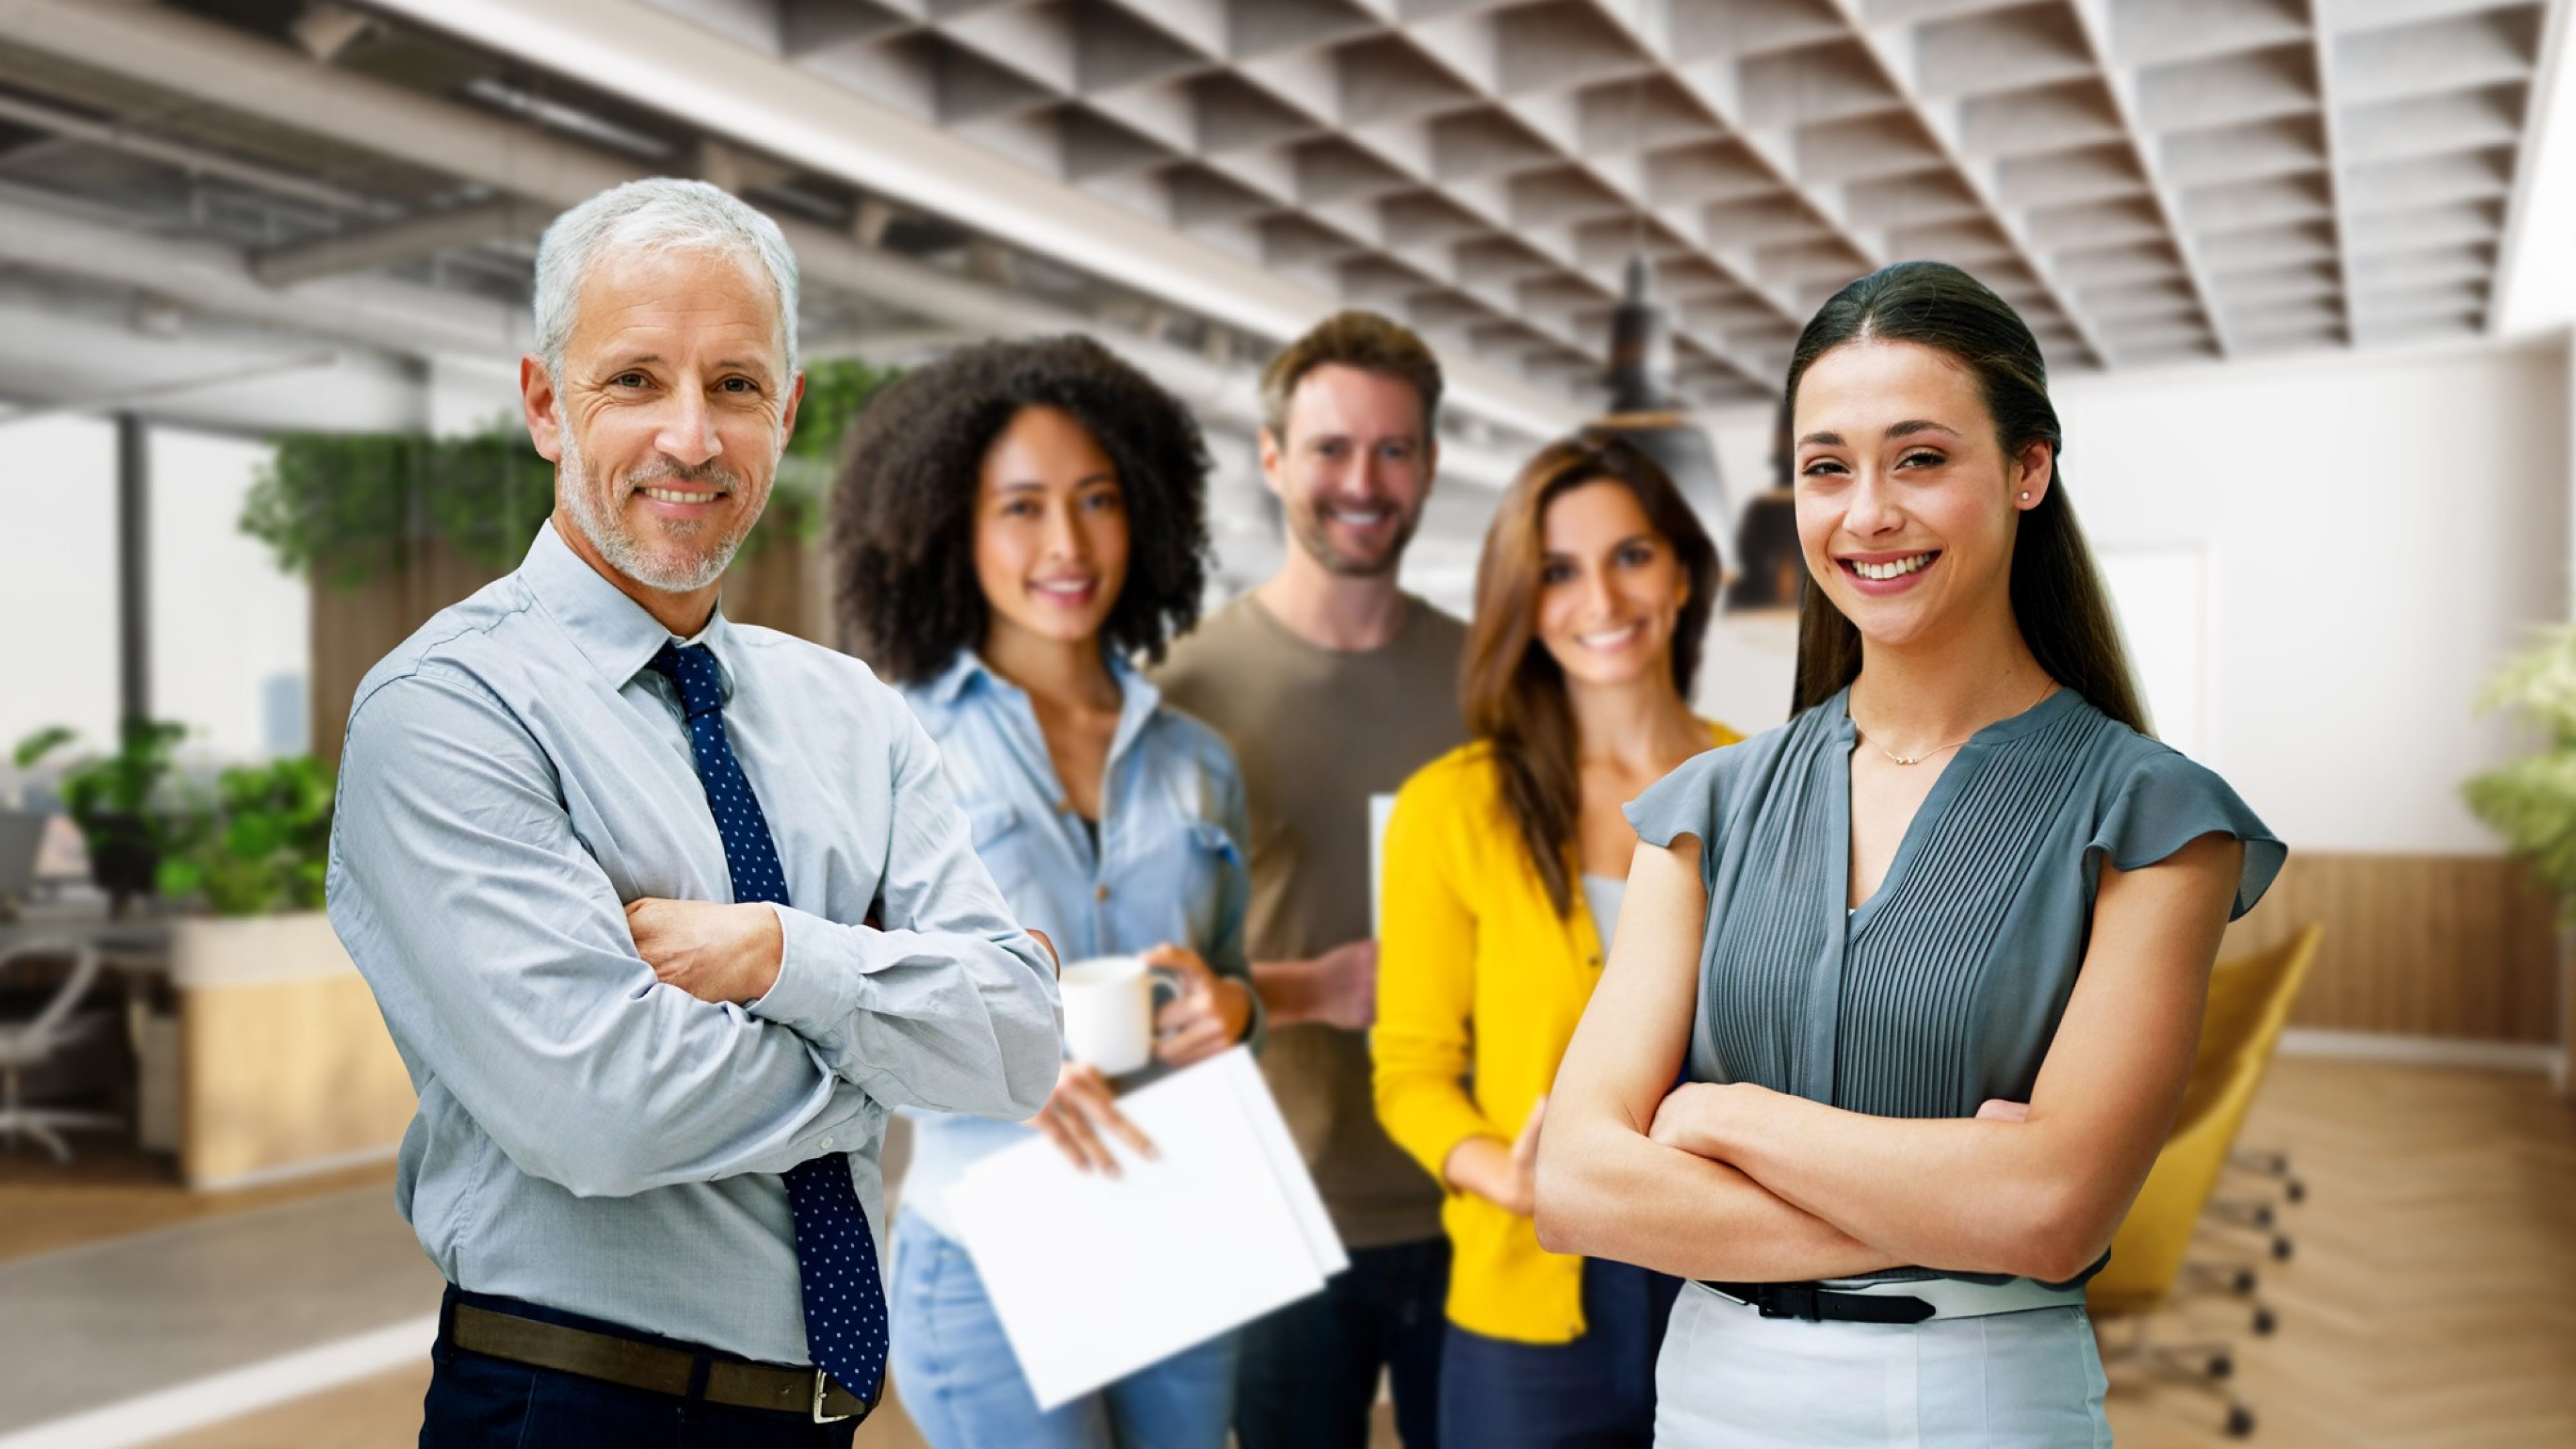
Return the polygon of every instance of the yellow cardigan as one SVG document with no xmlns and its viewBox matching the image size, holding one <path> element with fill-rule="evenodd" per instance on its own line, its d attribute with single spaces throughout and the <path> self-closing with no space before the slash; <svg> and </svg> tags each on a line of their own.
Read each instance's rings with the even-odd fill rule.
<svg viewBox="0 0 2576 1449">
<path fill-rule="evenodd" d="M 1514 1140 L 1538 1098 L 1550 1090 L 1560 1061 L 1602 971 L 1600 938 L 1578 880 L 1568 916 L 1559 918 L 1500 798 L 1489 744 L 1477 742 L 1453 751 L 1414 774 L 1398 795 L 1384 844 L 1377 1020 L 1371 1037 L 1377 1112 L 1393 1140 L 1439 1179 L 1450 1152 L 1468 1137 Z M 1452 1190 L 1445 1199 L 1442 1220 L 1454 1248 L 1447 1316 L 1464 1329 L 1497 1339 L 1562 1344 L 1582 1335 L 1581 1258 L 1548 1253 L 1539 1246 L 1532 1222 L 1475 1195 Z M 1735 744 L 1740 735 L 1705 721 L 1717 745 Z"/>
</svg>

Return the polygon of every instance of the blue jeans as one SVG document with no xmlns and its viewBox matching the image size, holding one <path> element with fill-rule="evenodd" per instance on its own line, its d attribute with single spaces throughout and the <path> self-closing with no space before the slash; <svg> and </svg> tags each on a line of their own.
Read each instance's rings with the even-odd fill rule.
<svg viewBox="0 0 2576 1449">
<path fill-rule="evenodd" d="M 444 1313 L 418 1442 L 421 1449 L 800 1449 L 849 1449 L 856 1422 L 815 1425 L 808 1416 L 709 1404 L 489 1357 L 455 1348 L 444 1329 Z M 450 1286 L 447 1303 L 466 1302 L 530 1318 L 697 1353 L 707 1350 L 584 1316 L 504 1298 L 464 1293 Z"/>
<path fill-rule="evenodd" d="M 1235 1428 L 1243 1449 L 1367 1449 L 1381 1372 L 1390 1380 L 1398 1436 L 1409 1449 L 1434 1449 L 1438 1445 L 1441 1360 L 1449 1329 L 1444 1312 L 1452 1251 L 1445 1236 L 1409 1243 L 1350 1250 L 1350 1268 L 1328 1280 L 1324 1291 L 1277 1310 L 1244 1328 Z"/>
<path fill-rule="evenodd" d="M 1626 1264 L 1591 1258 L 1584 1263 L 1582 1297 L 1587 1332 L 1567 1344 L 1531 1344 L 1486 1337 L 1451 1325 L 1441 1380 L 1441 1441 L 1463 1449 L 1647 1449 L 1654 1441 L 1656 1363 L 1680 1281 Z"/>
<path fill-rule="evenodd" d="M 1238 1337 L 1231 1332 L 1188 1349 L 1051 1412 L 1040 1412 L 973 1262 L 964 1249 L 908 1212 L 898 1212 L 893 1233 L 892 1368 L 904 1409 L 932 1449 L 1224 1449 L 1233 1399 Z"/>
</svg>

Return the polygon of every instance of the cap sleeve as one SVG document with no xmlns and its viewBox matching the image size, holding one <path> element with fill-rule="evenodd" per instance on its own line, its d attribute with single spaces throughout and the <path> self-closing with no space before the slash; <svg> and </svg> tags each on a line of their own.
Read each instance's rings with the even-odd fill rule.
<svg viewBox="0 0 2576 1449">
<path fill-rule="evenodd" d="M 2230 920 L 2243 916 L 2261 899 L 2286 859 L 2286 847 L 2220 776 L 2179 753 L 2167 749 L 2145 758 L 2133 769 L 2087 847 L 2088 859 L 2097 855 L 2124 872 L 2164 861 L 2191 841 L 2210 833 L 2223 833 L 2244 842 L 2244 855 Z"/>
<path fill-rule="evenodd" d="M 1624 806 L 1626 816 L 1643 842 L 1663 848 L 1682 835 L 1694 835 L 1706 844 L 1716 822 L 1720 805 L 1719 764 L 1726 750 L 1712 749 L 1693 756 Z"/>
</svg>

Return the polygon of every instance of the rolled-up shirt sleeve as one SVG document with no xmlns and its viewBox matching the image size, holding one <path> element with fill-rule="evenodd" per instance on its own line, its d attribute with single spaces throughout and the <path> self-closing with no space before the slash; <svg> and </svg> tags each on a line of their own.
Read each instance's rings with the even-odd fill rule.
<svg viewBox="0 0 2576 1449">
<path fill-rule="evenodd" d="M 874 1116 L 864 1094 L 800 1034 L 661 983 L 636 951 L 616 887 L 576 835 L 546 755 L 504 704 L 468 677 L 425 671 L 384 683 L 353 714 L 344 747 L 326 894 L 332 923 L 374 992 L 417 1082 L 435 1077 L 521 1170 L 585 1196 L 624 1196 L 669 1184 L 784 1171 L 807 1159 L 853 1147 Z"/>
<path fill-rule="evenodd" d="M 809 1041 L 832 1069 L 883 1103 L 1022 1120 L 1036 1113 L 1054 1088 L 1060 1060 L 1060 1010 L 1054 967 L 1019 923 L 973 850 L 969 826 L 944 776 L 936 747 L 902 703 L 889 692 L 879 715 L 892 739 L 893 808 L 879 902 L 882 929 L 842 923 L 778 904 L 784 947 L 777 980 L 749 1009 L 754 1016 L 788 1027 Z"/>
</svg>

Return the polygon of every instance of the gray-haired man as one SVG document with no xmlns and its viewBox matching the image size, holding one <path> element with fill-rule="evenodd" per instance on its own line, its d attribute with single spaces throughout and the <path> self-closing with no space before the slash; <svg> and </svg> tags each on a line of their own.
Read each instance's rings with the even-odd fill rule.
<svg viewBox="0 0 2576 1449">
<path fill-rule="evenodd" d="M 618 187 L 559 217 L 539 248 L 536 306 L 539 351 L 521 362 L 526 419 L 538 450 L 557 464 L 557 507 L 519 570 L 435 617 L 362 682 L 348 721 L 329 885 L 333 923 L 373 988 L 421 1097 L 400 1156 L 397 1201 L 449 1282 L 422 1445 L 842 1444 L 881 1390 L 886 1324 L 874 1231 L 883 1221 L 877 1153 L 888 1107 L 906 1105 L 1025 1118 L 1045 1103 L 1060 1057 L 1052 969 L 978 864 L 931 747 L 902 701 L 851 659 L 787 636 L 726 622 L 715 605 L 721 572 L 760 513 L 797 410 L 795 261 L 772 223 L 712 186 L 661 179 Z"/>
</svg>

